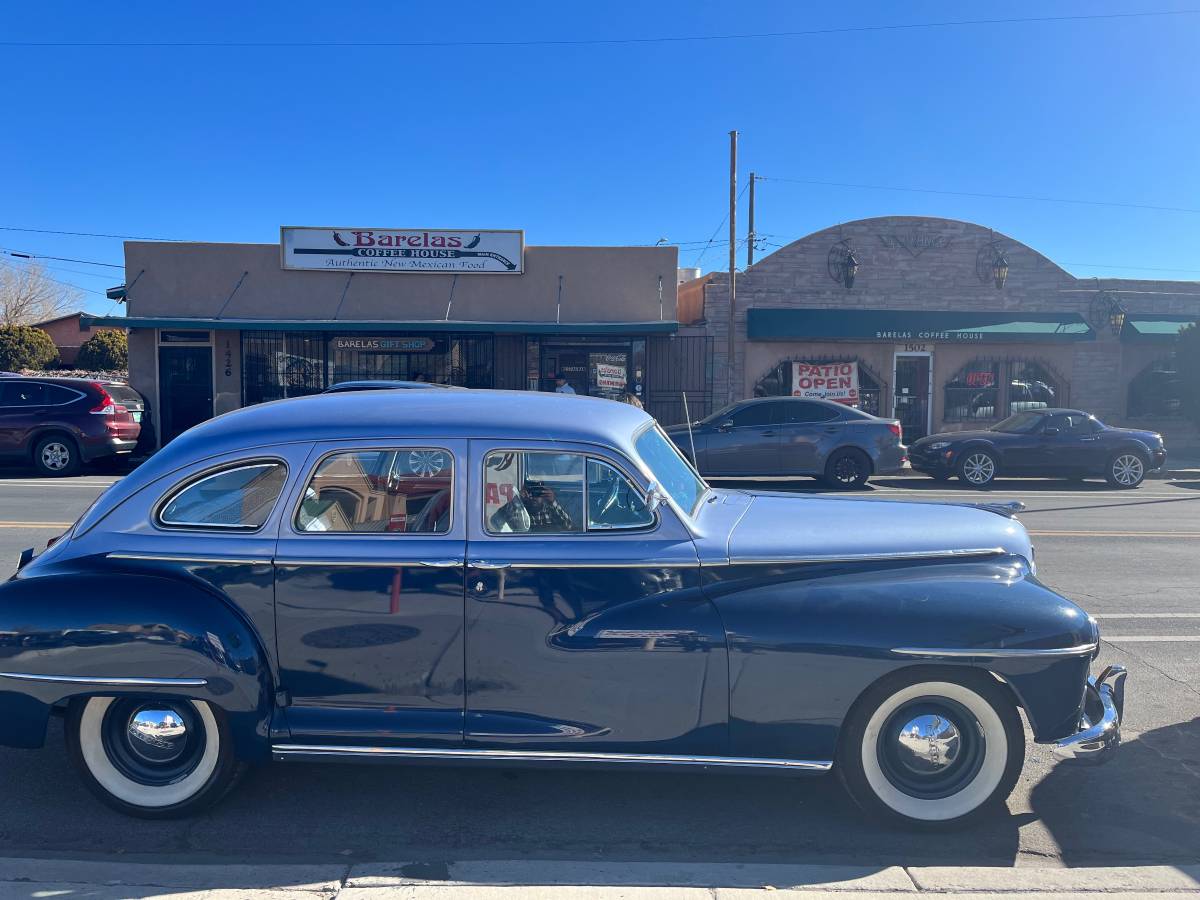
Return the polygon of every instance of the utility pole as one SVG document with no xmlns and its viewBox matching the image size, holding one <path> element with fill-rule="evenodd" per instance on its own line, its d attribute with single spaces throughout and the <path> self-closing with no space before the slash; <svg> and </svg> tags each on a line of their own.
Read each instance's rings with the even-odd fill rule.
<svg viewBox="0 0 1200 900">
<path fill-rule="evenodd" d="M 747 248 L 747 268 L 753 265 L 756 235 L 755 228 L 755 189 L 756 177 L 753 171 L 749 175 L 748 231 Z"/>
<path fill-rule="evenodd" d="M 736 217 L 737 145 L 738 131 L 730 130 L 730 168 L 729 191 L 729 300 L 727 350 L 728 401 L 732 402 L 736 399 L 735 374 L 734 367 L 735 345 L 736 275 Z"/>
</svg>

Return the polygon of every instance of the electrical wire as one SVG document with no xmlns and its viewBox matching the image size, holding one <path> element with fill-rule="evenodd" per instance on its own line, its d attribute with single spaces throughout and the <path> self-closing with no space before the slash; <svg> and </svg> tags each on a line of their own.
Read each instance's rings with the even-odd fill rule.
<svg viewBox="0 0 1200 900">
<path fill-rule="evenodd" d="M 0 231 L 47 234 L 73 236 L 84 236 L 89 237 L 147 241 L 184 242 L 186 239 L 155 237 L 150 237 L 119 234 L 97 233 L 8 226 L 0 226 Z"/>
<path fill-rule="evenodd" d="M 848 26 L 790 31 L 647 37 L 440 41 L 32 41 L 11 40 L 0 41 L 0 46 L 32 48 L 211 48 L 245 49 L 278 48 L 454 48 L 485 47 L 504 48 L 570 46 L 601 46 L 757 40 L 975 26 L 1134 19 L 1191 15 L 1200 13 L 1200 9 L 1169 10 L 956 20 Z"/>
<path fill-rule="evenodd" d="M 699 254 L 693 263 L 693 268 L 700 267 L 700 264 L 704 257 L 714 244 L 717 235 L 725 225 L 729 218 L 729 213 L 727 210 L 721 221 L 715 229 L 705 245 L 699 252 Z M 734 206 L 736 205 L 748 188 L 750 182 L 746 181 L 741 190 L 735 197 Z M 728 245 L 728 240 L 719 242 L 724 245 Z"/>
<path fill-rule="evenodd" d="M 7 255 L 19 258 L 36 259 L 44 259 L 77 263 L 120 269 L 124 269 L 124 264 L 117 264 L 73 258 L 67 258 L 40 254 L 17 250 L 13 248 L 0 247 L 0 251 Z"/>
<path fill-rule="evenodd" d="M 54 278 L 42 272 L 39 276 L 60 285 L 84 292 L 107 297 L 107 292 L 81 286 L 73 283 Z M 0 265 L 4 265 L 10 269 L 19 273 L 28 271 L 28 270 L 6 260 L 0 259 Z"/>
<path fill-rule="evenodd" d="M 1200 208 L 1193 208 L 1094 200 L 1076 199 L 1029 195 L 1018 195 L 902 187 L 883 185 L 836 182 L 811 179 L 801 179 L 758 175 L 756 180 L 817 186 L 821 186 L 963 197 L 1026 201 L 1160 211 L 1200 214 Z"/>
</svg>

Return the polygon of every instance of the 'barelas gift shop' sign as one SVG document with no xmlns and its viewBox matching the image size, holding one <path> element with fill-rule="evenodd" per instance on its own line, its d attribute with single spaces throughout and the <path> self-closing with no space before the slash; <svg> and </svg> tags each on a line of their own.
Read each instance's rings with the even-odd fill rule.
<svg viewBox="0 0 1200 900">
<path fill-rule="evenodd" d="M 322 271 L 354 271 L 453 274 L 523 274 L 523 230 L 461 230 L 285 227 L 281 229 L 281 256 L 283 268 Z"/>
</svg>

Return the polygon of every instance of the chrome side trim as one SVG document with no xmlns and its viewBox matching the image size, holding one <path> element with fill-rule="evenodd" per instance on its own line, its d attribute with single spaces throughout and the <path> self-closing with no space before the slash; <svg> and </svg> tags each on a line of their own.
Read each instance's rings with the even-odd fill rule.
<svg viewBox="0 0 1200 900">
<path fill-rule="evenodd" d="M 111 686 L 156 686 L 179 687 L 200 687 L 208 685 L 207 678 L 174 678 L 75 676 L 49 675 L 26 673 L 0 672 L 0 678 L 29 681 L 70 684 L 87 684 Z"/>
<path fill-rule="evenodd" d="M 443 760 L 581 762 L 763 768 L 820 772 L 829 771 L 833 761 L 826 761 L 708 756 L 696 756 L 565 751 L 524 751 L 491 749 L 342 746 L 292 744 L 277 744 L 271 749 L 276 760 L 322 757 L 333 757 L 371 759 L 439 759 Z"/>
<path fill-rule="evenodd" d="M 897 655 L 910 656 L 951 658 L 974 658 L 981 659 L 1004 658 L 1071 657 L 1092 654 L 1097 648 L 1098 644 L 1094 642 L 1065 648 L 978 648 L 974 649 L 954 648 L 893 648 L 890 652 Z"/>
<path fill-rule="evenodd" d="M 157 561 L 206 564 L 229 564 L 270 565 L 273 561 L 269 558 L 241 557 L 214 557 L 153 553 L 129 552 L 111 552 L 106 554 L 106 558 L 126 560 Z"/>
<path fill-rule="evenodd" d="M 548 560 L 512 561 L 468 560 L 469 567 L 481 570 L 522 569 L 598 569 L 621 568 L 695 568 L 700 564 L 696 561 L 662 560 Z"/>
<path fill-rule="evenodd" d="M 402 567 L 425 567 L 448 568 L 452 566 L 442 566 L 443 560 L 435 560 L 431 561 L 411 559 L 388 560 L 368 559 L 309 559 L 278 559 L 274 561 L 276 566 L 293 568 L 308 567 L 343 567 L 366 568 L 383 568 L 392 569 Z M 452 563 L 453 566 L 463 566 L 463 561 L 457 560 Z"/>
<path fill-rule="evenodd" d="M 877 554 L 862 554 L 811 556 L 798 555 L 791 557 L 730 557 L 727 563 L 702 562 L 702 565 L 737 565 L 810 564 L 935 559 L 974 557 L 986 557 L 1004 555 L 1008 552 L 1000 547 L 987 548 L 897 552 Z"/>
</svg>

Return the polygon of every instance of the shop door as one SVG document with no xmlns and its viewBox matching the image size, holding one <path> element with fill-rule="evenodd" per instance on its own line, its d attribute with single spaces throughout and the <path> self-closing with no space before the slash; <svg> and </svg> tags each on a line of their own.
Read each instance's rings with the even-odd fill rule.
<svg viewBox="0 0 1200 900">
<path fill-rule="evenodd" d="M 549 390 L 554 390 L 555 385 L 554 376 L 560 372 L 577 394 L 582 396 L 589 394 L 589 376 L 588 355 L 586 351 L 559 350 L 547 359 L 550 363 L 547 374 L 549 378 Z"/>
<path fill-rule="evenodd" d="M 159 393 L 161 441 L 164 445 L 178 435 L 195 425 L 207 420 L 213 416 L 213 392 L 212 349 L 205 347 L 159 347 Z"/>
<path fill-rule="evenodd" d="M 928 434 L 930 429 L 931 373 L 931 354 L 896 354 L 894 371 L 893 414 L 901 423 L 904 443 L 910 444 L 915 440 Z"/>
</svg>

